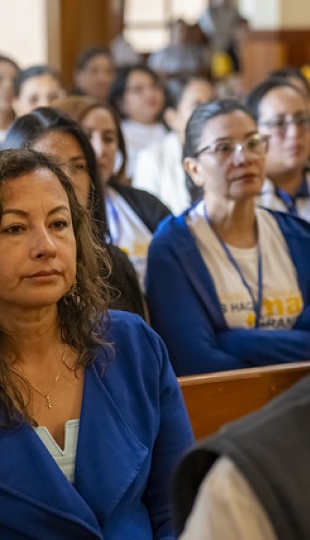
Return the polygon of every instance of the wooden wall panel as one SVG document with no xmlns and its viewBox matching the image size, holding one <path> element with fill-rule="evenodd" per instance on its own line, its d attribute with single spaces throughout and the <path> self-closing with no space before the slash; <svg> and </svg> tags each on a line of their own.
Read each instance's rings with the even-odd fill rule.
<svg viewBox="0 0 310 540">
<path fill-rule="evenodd" d="M 244 84 L 247 91 L 250 91 L 255 85 L 263 80 L 272 70 L 281 68 L 287 66 L 302 66 L 310 61 L 310 30 L 297 30 L 264 31 L 251 31 L 245 36 L 241 45 L 241 56 L 244 75 Z"/>
<path fill-rule="evenodd" d="M 70 90 L 72 86 L 72 76 L 76 58 L 79 53 L 86 47 L 94 45 L 108 45 L 111 38 L 112 19 L 115 8 L 112 9 L 113 4 L 113 0 L 52 0 L 47 3 L 48 52 L 48 57 L 50 64 L 59 69 L 62 74 L 62 83 L 67 90 Z"/>
</svg>

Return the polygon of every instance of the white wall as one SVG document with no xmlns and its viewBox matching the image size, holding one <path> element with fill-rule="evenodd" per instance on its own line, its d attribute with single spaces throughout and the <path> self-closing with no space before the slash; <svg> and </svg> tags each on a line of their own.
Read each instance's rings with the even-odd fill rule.
<svg viewBox="0 0 310 540">
<path fill-rule="evenodd" d="M 239 8 L 244 17 L 248 19 L 253 29 L 279 29 L 310 28 L 310 0 L 238 0 Z"/>
<path fill-rule="evenodd" d="M 45 23 L 45 13 L 47 1 L 53 2 L 55 0 L 0 0 L 0 54 L 12 57 L 22 68 L 35 64 L 47 63 L 47 33 Z"/>
</svg>

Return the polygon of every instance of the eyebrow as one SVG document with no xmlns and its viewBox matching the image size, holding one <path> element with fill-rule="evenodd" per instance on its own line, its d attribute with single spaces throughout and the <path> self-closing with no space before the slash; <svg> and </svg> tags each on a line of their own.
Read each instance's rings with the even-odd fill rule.
<svg viewBox="0 0 310 540">
<path fill-rule="evenodd" d="M 214 143 L 215 142 L 225 141 L 227 140 L 231 140 L 234 138 L 227 136 L 215 139 Z M 250 137 L 252 135 L 258 134 L 258 130 L 254 130 L 250 132 L 249 132 L 244 135 L 244 138 Z"/>
<path fill-rule="evenodd" d="M 2 215 L 3 216 L 8 214 L 12 214 L 17 215 L 21 217 L 27 218 L 29 215 L 29 213 L 23 210 L 17 209 L 12 208 L 14 209 L 7 208 L 9 209 L 3 210 Z M 68 207 L 64 205 L 61 205 L 53 209 L 48 212 L 48 216 L 49 216 L 62 210 L 64 210 L 68 212 L 69 214 L 69 210 Z"/>
</svg>

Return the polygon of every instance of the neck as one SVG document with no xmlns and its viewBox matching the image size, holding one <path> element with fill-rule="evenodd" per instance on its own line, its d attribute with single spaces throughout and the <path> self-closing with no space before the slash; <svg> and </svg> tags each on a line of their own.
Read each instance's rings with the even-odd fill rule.
<svg viewBox="0 0 310 540">
<path fill-rule="evenodd" d="M 274 183 L 276 187 L 282 189 L 290 195 L 293 196 L 296 192 L 303 179 L 304 171 L 303 169 L 299 169 L 294 171 L 290 171 L 286 173 L 274 174 L 268 175 L 268 178 Z"/>
<path fill-rule="evenodd" d="M 57 317 L 57 305 L 51 307 L 33 311 L 11 310 L 9 314 L 7 309 L 0 310 L 4 315 L 0 317 L 0 326 L 4 331 L 13 341 L 14 353 L 14 357 L 21 363 L 30 363 L 43 364 L 45 358 L 49 356 L 48 352 L 54 351 L 56 343 L 58 345 L 60 341 Z"/>
<path fill-rule="evenodd" d="M 206 211 L 209 217 L 212 228 L 219 238 L 226 243 L 234 246 L 247 248 L 252 247 L 257 243 L 257 234 L 256 219 L 254 209 L 254 202 L 253 198 L 243 201 L 230 201 L 219 199 L 208 194 L 205 200 Z"/>
<path fill-rule="evenodd" d="M 0 111 L 0 129 L 4 130 L 8 128 L 13 121 L 15 116 L 13 111 L 11 110 Z"/>
</svg>

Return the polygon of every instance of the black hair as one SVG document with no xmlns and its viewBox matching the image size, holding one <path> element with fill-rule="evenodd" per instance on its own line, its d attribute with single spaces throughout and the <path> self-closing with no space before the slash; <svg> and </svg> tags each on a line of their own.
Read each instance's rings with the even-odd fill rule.
<svg viewBox="0 0 310 540">
<path fill-rule="evenodd" d="M 259 108 L 261 102 L 264 97 L 271 91 L 278 88 L 291 88 L 305 100 L 305 95 L 298 87 L 291 83 L 286 79 L 282 78 L 273 78 L 269 78 L 264 81 L 258 85 L 250 92 L 246 98 L 245 103 L 250 112 L 257 123 L 260 115 Z"/>
<path fill-rule="evenodd" d="M 122 101 L 127 88 L 127 82 L 129 77 L 131 73 L 136 72 L 142 72 L 149 75 L 153 79 L 154 83 L 160 85 L 160 79 L 156 72 L 147 66 L 143 64 L 135 64 L 122 67 L 118 71 L 110 89 L 108 100 L 112 107 L 119 112 L 120 116 L 124 118 L 124 115 L 122 111 Z"/>
<path fill-rule="evenodd" d="M 98 231 L 103 240 L 107 232 L 107 227 L 104 203 L 104 195 L 100 180 L 99 175 L 96 157 L 92 147 L 86 135 L 80 126 L 66 114 L 52 107 L 38 107 L 26 115 L 16 118 L 9 129 L 1 147 L 3 149 L 14 148 L 12 149 L 29 148 L 44 135 L 49 132 L 56 131 L 70 134 L 77 140 L 82 149 L 86 159 L 87 169 L 90 179 L 90 189 L 88 206 L 92 214 L 93 219 L 97 225 Z"/>
<path fill-rule="evenodd" d="M 212 87 L 212 83 L 205 77 L 197 75 L 198 76 L 192 75 L 179 75 L 181 76 L 171 77 L 166 81 L 165 88 L 165 106 L 177 109 L 180 102 L 186 89 L 191 83 L 195 81 L 199 81 L 204 82 Z"/>
<path fill-rule="evenodd" d="M 60 75 L 57 70 L 54 69 L 47 65 L 35 65 L 23 70 L 20 70 L 14 80 L 14 93 L 17 98 L 20 93 L 22 85 L 28 80 L 35 77 L 39 77 L 45 75 L 49 75 L 60 83 Z"/>
<path fill-rule="evenodd" d="M 290 82 L 290 79 L 294 78 L 299 79 L 302 83 L 304 87 L 306 96 L 309 97 L 310 95 L 310 85 L 307 78 L 305 76 L 300 68 L 291 66 L 289 67 L 288 67 L 272 71 L 269 75 L 268 78 L 275 79 L 273 78 L 288 80 L 286 81 Z"/>
<path fill-rule="evenodd" d="M 246 106 L 234 99 L 224 99 L 198 105 L 192 114 L 187 124 L 185 135 L 185 143 L 183 149 L 183 159 L 187 157 L 196 158 L 202 135 L 207 122 L 216 117 L 222 115 L 227 115 L 237 111 L 241 111 L 255 120 L 253 116 Z M 186 185 L 191 197 L 193 203 L 201 199 L 203 195 L 203 191 L 202 188 L 195 185 L 190 176 L 186 172 Z"/>
<path fill-rule="evenodd" d="M 89 61 L 98 56 L 103 56 L 108 57 L 113 64 L 112 56 L 110 51 L 107 47 L 99 45 L 95 45 L 97 46 L 92 46 L 83 50 L 77 58 L 75 66 L 75 71 L 78 72 L 82 71 L 87 65 Z"/>
</svg>

